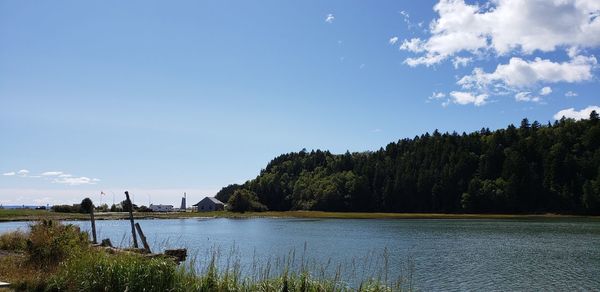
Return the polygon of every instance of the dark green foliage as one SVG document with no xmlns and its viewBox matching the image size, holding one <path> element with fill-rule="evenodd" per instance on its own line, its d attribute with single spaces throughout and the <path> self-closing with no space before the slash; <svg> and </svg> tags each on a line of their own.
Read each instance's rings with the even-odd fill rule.
<svg viewBox="0 0 600 292">
<path fill-rule="evenodd" d="M 90 198 L 87 198 L 83 199 L 80 205 L 81 207 L 81 211 L 84 213 L 89 213 L 93 210 L 94 206 L 94 205 L 91 199 Z"/>
<path fill-rule="evenodd" d="M 130 208 L 133 207 L 133 210 L 137 210 L 138 208 L 139 207 L 135 204 L 131 204 L 131 202 L 126 200 L 124 200 L 120 203 L 123 212 L 128 212 L 132 209 Z"/>
<path fill-rule="evenodd" d="M 252 191 L 271 210 L 301 210 L 395 212 L 469 212 L 534 213 L 543 212 L 600 214 L 600 126 L 598 115 L 594 111 L 588 120 L 577 121 L 565 119 L 544 126 L 536 121 L 531 123 L 525 118 L 518 127 L 510 125 L 505 129 L 493 131 L 485 129 L 468 134 L 434 132 L 392 143 L 374 152 L 334 154 L 319 150 L 285 154 L 273 159 L 257 177 L 240 186 L 231 184 L 219 193 L 224 196 L 240 189 Z"/>
<path fill-rule="evenodd" d="M 81 211 L 81 207 L 79 204 L 75 204 L 73 205 L 55 205 L 51 207 L 51 210 L 55 212 L 62 213 L 79 213 L 83 211 Z"/>
<path fill-rule="evenodd" d="M 224 187 L 216 194 L 215 198 L 216 198 L 222 202 L 228 202 L 230 197 L 232 196 L 235 191 L 241 188 L 242 188 L 242 186 L 237 184 L 231 184 L 225 187 Z"/>
<path fill-rule="evenodd" d="M 243 189 L 235 191 L 228 201 L 228 206 L 230 211 L 236 212 L 257 211 L 265 211 L 268 209 L 264 205 L 259 202 L 257 197 L 255 193 L 251 191 Z"/>
<path fill-rule="evenodd" d="M 118 205 L 112 204 L 109 210 L 111 211 L 109 212 L 122 212 L 123 210 L 122 206 L 120 205 Z"/>
<path fill-rule="evenodd" d="M 140 212 L 153 212 L 152 209 L 149 208 L 143 205 L 139 207 L 137 211 Z"/>
</svg>

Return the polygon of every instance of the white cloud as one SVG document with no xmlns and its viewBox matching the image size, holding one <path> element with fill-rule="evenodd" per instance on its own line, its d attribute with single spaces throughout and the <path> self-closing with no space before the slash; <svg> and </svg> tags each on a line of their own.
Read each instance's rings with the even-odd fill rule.
<svg viewBox="0 0 600 292">
<path fill-rule="evenodd" d="M 600 45 L 600 17 L 598 17 L 600 9 L 600 1 L 594 0 L 562 0 L 550 1 L 496 0 L 488 2 L 481 6 L 477 4 L 470 5 L 461 0 L 441 0 L 433 8 L 439 17 L 431 22 L 429 31 L 430 37 L 422 42 L 423 55 L 419 57 L 406 59 L 406 64 L 423 65 L 432 65 L 440 62 L 460 52 L 468 52 L 473 54 L 490 53 L 501 55 L 506 55 L 514 51 L 527 55 L 536 51 L 551 52 L 559 48 L 570 48 L 572 52 L 576 52 L 578 48 L 595 47 Z"/>
<path fill-rule="evenodd" d="M 567 82 L 571 83 L 591 80 L 593 78 L 592 69 L 598 63 L 595 57 L 576 56 L 568 62 L 556 63 L 546 59 L 537 58 L 533 61 L 527 61 L 517 57 L 512 57 L 507 64 L 499 64 L 494 72 L 490 73 L 486 73 L 480 68 L 475 68 L 472 74 L 462 77 L 457 83 L 465 88 L 484 87 L 498 83 L 513 88 L 524 88 L 533 86 L 540 82 L 547 83 Z"/>
<path fill-rule="evenodd" d="M 539 92 L 539 94 L 543 96 L 548 95 L 552 93 L 552 91 L 551 87 L 545 86 L 547 87 L 543 87 Z"/>
<path fill-rule="evenodd" d="M 417 38 L 412 38 L 411 40 L 407 40 L 405 39 L 400 47 L 400 49 L 405 50 L 412 52 L 419 53 L 417 52 L 422 52 L 426 49 L 423 46 L 424 43 L 421 39 Z M 411 58 L 409 58 L 404 61 L 409 64 Z"/>
<path fill-rule="evenodd" d="M 442 92 L 433 92 L 431 96 L 428 97 L 428 99 L 433 100 L 440 99 L 446 97 L 446 94 Z"/>
<path fill-rule="evenodd" d="M 328 14 L 325 19 L 325 22 L 330 23 L 334 23 L 332 22 L 336 19 L 335 18 L 333 14 Z"/>
<path fill-rule="evenodd" d="M 600 113 L 600 107 L 598 106 L 589 106 L 577 112 L 574 108 L 570 108 L 566 109 L 560 111 L 554 115 L 554 119 L 558 120 L 562 118 L 563 117 L 578 120 L 584 119 L 588 119 L 590 115 L 591 112 L 595 110 L 598 113 Z"/>
<path fill-rule="evenodd" d="M 568 97 L 575 97 L 579 95 L 577 93 L 572 91 L 569 91 L 565 93 L 565 96 Z"/>
<path fill-rule="evenodd" d="M 540 102 L 541 100 L 542 99 L 538 96 L 533 96 L 532 97 L 531 92 L 520 92 L 515 95 L 515 100 L 521 102 Z"/>
<path fill-rule="evenodd" d="M 29 172 L 28 170 L 24 169 L 20 170 L 17 173 L 19 176 L 24 177 L 28 176 Z"/>
<path fill-rule="evenodd" d="M 399 38 L 396 36 L 392 37 L 389 40 L 389 44 L 392 45 L 396 44 L 398 42 Z"/>
<path fill-rule="evenodd" d="M 453 99 L 452 101 L 457 104 L 465 105 L 469 104 L 473 104 L 476 106 L 480 106 L 485 104 L 487 100 L 488 96 L 487 94 L 482 94 L 476 95 L 472 93 L 468 92 L 464 92 L 454 91 L 450 93 L 450 95 Z"/>
<path fill-rule="evenodd" d="M 452 61 L 454 68 L 457 69 L 460 67 L 466 67 L 472 60 L 472 58 L 468 57 L 464 57 L 456 56 Z"/>
<path fill-rule="evenodd" d="M 63 172 L 59 171 L 50 171 L 42 173 L 42 176 L 58 176 L 63 174 Z"/>
<path fill-rule="evenodd" d="M 87 185 L 95 184 L 100 180 L 95 178 L 81 177 L 60 177 L 53 180 L 54 183 L 70 185 L 70 186 Z"/>
<path fill-rule="evenodd" d="M 14 176 L 16 174 L 13 170 L 13 172 L 9 172 L 3 173 L 3 176 Z"/>
</svg>

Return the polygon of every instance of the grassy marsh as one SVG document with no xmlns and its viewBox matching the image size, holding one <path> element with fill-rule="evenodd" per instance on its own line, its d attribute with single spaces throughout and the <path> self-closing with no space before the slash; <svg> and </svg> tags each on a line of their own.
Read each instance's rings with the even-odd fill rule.
<svg viewBox="0 0 600 292">
<path fill-rule="evenodd" d="M 331 272 L 326 271 L 326 266 L 319 269 L 305 258 L 306 248 L 300 257 L 293 250 L 287 257 L 264 261 L 255 258 L 250 271 L 244 271 L 240 264 L 240 255 L 233 250 L 228 254 L 223 255 L 216 249 L 202 257 L 197 256 L 185 264 L 178 266 L 173 260 L 166 258 L 149 258 L 141 254 L 133 253 L 110 253 L 106 250 L 96 248 L 90 245 L 86 234 L 73 225 L 64 224 L 49 219 L 31 224 L 28 232 L 13 232 L 0 235 L 1 248 L 5 251 L 0 256 L 0 280 L 12 283 L 12 289 L 19 291 L 316 291 L 412 291 L 410 276 L 391 277 L 387 271 L 386 254 L 372 262 L 376 272 L 368 271 L 353 271 L 363 276 L 357 285 L 351 285 L 342 266 L 338 266 Z M 200 261 L 202 269 L 196 269 L 196 261 Z M 222 266 L 224 260 L 227 264 Z"/>
</svg>

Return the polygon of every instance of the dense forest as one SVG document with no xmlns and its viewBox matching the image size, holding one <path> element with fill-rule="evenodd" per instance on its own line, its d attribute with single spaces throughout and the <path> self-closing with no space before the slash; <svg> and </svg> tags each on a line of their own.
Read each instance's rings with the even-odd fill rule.
<svg viewBox="0 0 600 292">
<path fill-rule="evenodd" d="M 433 132 L 391 143 L 375 152 L 335 154 L 319 150 L 284 154 L 272 160 L 257 177 L 241 185 L 231 185 L 222 189 L 216 197 L 226 202 L 237 190 L 256 199 L 270 210 L 309 210 L 387 212 L 420 212 L 537 213 L 550 212 L 563 213 L 600 214 L 600 121 L 596 112 L 592 112 L 589 119 L 579 121 L 565 119 L 544 125 L 524 119 L 518 127 L 510 125 L 505 129 L 493 131 L 486 129 L 467 134 Z"/>
</svg>

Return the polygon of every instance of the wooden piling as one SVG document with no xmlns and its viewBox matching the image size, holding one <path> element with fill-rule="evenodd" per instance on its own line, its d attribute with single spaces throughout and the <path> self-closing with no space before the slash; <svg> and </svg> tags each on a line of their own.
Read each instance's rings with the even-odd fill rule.
<svg viewBox="0 0 600 292">
<path fill-rule="evenodd" d="M 97 238 L 96 229 L 94 213 L 94 206 L 92 205 L 90 212 L 91 220 L 91 224 L 93 240 L 92 242 L 93 244 L 97 244 Z"/>
<path fill-rule="evenodd" d="M 128 191 L 125 191 L 126 199 L 127 203 L 129 206 L 129 211 L 128 209 L 129 214 L 129 218 L 130 220 L 132 233 L 134 246 L 136 248 L 139 248 L 137 240 L 135 227 L 134 220 L 132 212 L 133 212 L 133 205 L 130 199 Z"/>
<path fill-rule="evenodd" d="M 145 250 L 147 253 L 151 253 L 151 251 L 146 239 L 146 238 L 143 232 L 139 223 L 135 223 L 135 226 L 137 230 L 138 234 L 139 235 Z"/>
</svg>

